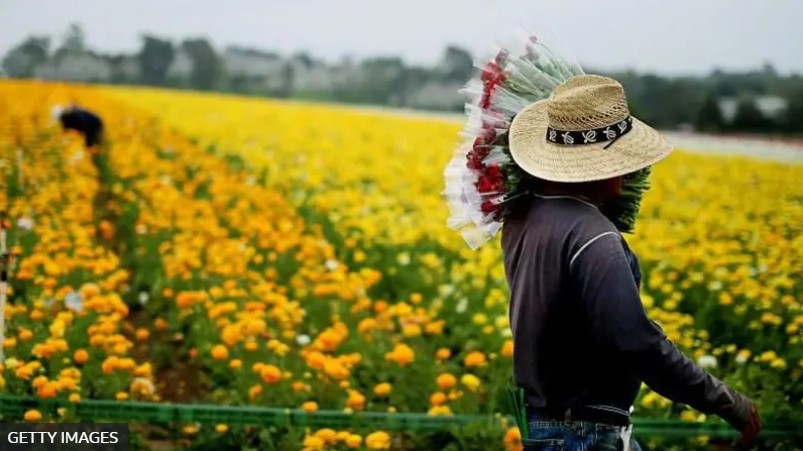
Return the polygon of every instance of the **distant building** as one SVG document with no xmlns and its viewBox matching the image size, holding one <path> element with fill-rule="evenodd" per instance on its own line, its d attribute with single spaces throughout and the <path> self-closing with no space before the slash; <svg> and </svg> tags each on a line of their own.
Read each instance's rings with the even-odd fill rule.
<svg viewBox="0 0 803 451">
<path fill-rule="evenodd" d="M 223 63 L 229 75 L 250 77 L 257 76 L 262 76 L 279 73 L 285 63 L 279 55 L 252 49 L 234 46 L 230 46 L 225 49 L 221 56 Z"/>
<path fill-rule="evenodd" d="M 73 81 L 82 82 L 109 82 L 112 76 L 112 68 L 110 63 L 107 59 L 86 51 L 64 51 L 58 53 L 52 58 L 45 62 L 37 66 L 34 70 L 34 77 L 40 79 Z"/>
<path fill-rule="evenodd" d="M 168 67 L 166 75 L 169 80 L 180 84 L 188 79 L 192 75 L 194 64 L 192 59 L 188 53 L 182 49 L 179 49 L 175 54 L 169 66 Z"/>
<path fill-rule="evenodd" d="M 117 60 L 114 70 L 119 81 L 128 82 L 134 82 L 140 79 L 141 73 L 140 64 L 138 58 L 135 56 L 123 56 Z"/>
<path fill-rule="evenodd" d="M 324 64 L 316 62 L 310 64 L 294 59 L 290 61 L 293 77 L 293 87 L 294 91 L 309 92 L 331 92 L 334 86 L 333 79 L 333 70 Z"/>
<path fill-rule="evenodd" d="M 276 54 L 241 47 L 231 46 L 225 49 L 221 56 L 222 62 L 229 78 L 244 91 L 278 90 L 285 84 L 285 73 L 288 63 Z"/>
<path fill-rule="evenodd" d="M 465 99 L 459 91 L 463 86 L 463 83 L 435 82 L 431 82 L 423 85 L 420 89 L 409 95 L 407 100 L 408 106 L 415 108 L 430 109 L 453 109 L 461 107 L 465 103 Z"/>
<path fill-rule="evenodd" d="M 752 99 L 755 105 L 765 118 L 773 119 L 777 118 L 785 112 L 788 107 L 788 101 L 782 97 L 774 96 L 759 96 Z M 723 120 L 727 123 L 732 122 L 737 113 L 740 99 L 736 97 L 724 97 L 719 99 L 718 104 Z"/>
</svg>

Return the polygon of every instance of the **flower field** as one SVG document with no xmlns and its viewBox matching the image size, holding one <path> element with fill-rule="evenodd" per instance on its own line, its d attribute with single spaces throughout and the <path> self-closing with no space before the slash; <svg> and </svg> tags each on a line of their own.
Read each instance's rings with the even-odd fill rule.
<svg viewBox="0 0 803 451">
<path fill-rule="evenodd" d="M 458 139 L 459 124 L 320 105 L 133 88 L 89 87 L 0 81 L 0 203 L 7 212 L 8 242 L 13 258 L 0 383 L 1 393 L 46 398 L 163 401 L 285 407 L 307 411 L 426 412 L 431 415 L 505 413 L 512 354 L 501 253 L 494 243 L 472 252 L 445 224 L 448 213 L 440 195 L 443 169 Z M 676 344 L 717 375 L 756 399 L 766 419 L 803 421 L 803 183 L 803 166 L 678 151 L 657 167 L 631 244 L 644 265 L 643 303 Z M 226 450 L 245 441 L 260 449 L 518 449 L 518 433 L 501 419 L 497 428 L 445 434 L 400 434 L 371 430 L 265 430 L 222 424 L 216 426 L 182 425 L 183 445 Z M 50 106 L 73 101 L 99 113 L 107 124 L 108 143 L 104 149 L 85 149 L 81 138 L 61 132 L 50 120 Z M 636 416 L 705 421 L 704 415 L 671 403 L 644 387 L 636 407 Z M 70 408 L 53 413 L 31 410 L 24 415 L 27 421 L 70 421 Z"/>
</svg>

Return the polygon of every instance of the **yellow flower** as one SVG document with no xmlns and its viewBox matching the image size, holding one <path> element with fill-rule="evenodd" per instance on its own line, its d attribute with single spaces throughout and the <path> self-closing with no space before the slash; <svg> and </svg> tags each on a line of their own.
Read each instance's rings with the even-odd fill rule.
<svg viewBox="0 0 803 451">
<path fill-rule="evenodd" d="M 318 410 L 318 406 L 316 402 L 312 401 L 307 401 L 302 404 L 301 409 L 306 412 L 308 413 L 312 413 L 317 411 Z"/>
<path fill-rule="evenodd" d="M 345 440 L 346 446 L 349 448 L 357 448 L 361 445 L 363 440 L 361 436 L 356 434 L 350 434 Z"/>
<path fill-rule="evenodd" d="M 461 377 L 461 384 L 465 387 L 470 391 L 474 392 L 478 390 L 481 385 L 480 379 L 474 375 L 470 374 L 466 374 Z"/>
<path fill-rule="evenodd" d="M 374 394 L 377 396 L 381 397 L 385 397 L 389 395 L 392 389 L 392 388 L 391 384 L 384 382 L 383 383 L 377 384 L 374 388 Z"/>
<path fill-rule="evenodd" d="M 227 432 L 229 428 L 228 425 L 224 424 L 217 424 L 215 427 L 216 432 L 220 433 L 218 434 L 223 434 Z"/>
<path fill-rule="evenodd" d="M 321 450 L 325 449 L 325 442 L 320 438 L 316 436 L 305 436 L 303 443 L 304 449 L 313 450 Z"/>
<path fill-rule="evenodd" d="M 365 437 L 365 443 L 368 449 L 390 449 L 391 441 L 390 435 L 383 431 L 381 431 L 372 433 Z"/>
<path fill-rule="evenodd" d="M 439 405 L 441 406 L 434 406 L 429 409 L 427 413 L 431 416 L 447 416 L 452 414 L 451 410 L 449 406 L 443 405 Z"/>
<path fill-rule="evenodd" d="M 322 440 L 327 445 L 331 445 L 336 443 L 337 439 L 337 435 L 336 431 L 328 428 L 324 428 L 317 431 L 314 435 Z"/>
</svg>

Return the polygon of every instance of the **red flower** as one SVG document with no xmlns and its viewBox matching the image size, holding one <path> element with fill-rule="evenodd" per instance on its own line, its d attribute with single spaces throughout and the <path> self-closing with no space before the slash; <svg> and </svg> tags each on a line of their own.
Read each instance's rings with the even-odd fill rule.
<svg viewBox="0 0 803 451">
<path fill-rule="evenodd" d="M 495 213 L 498 208 L 499 207 L 490 201 L 486 201 L 481 204 L 481 209 L 483 213 L 488 214 Z"/>
</svg>

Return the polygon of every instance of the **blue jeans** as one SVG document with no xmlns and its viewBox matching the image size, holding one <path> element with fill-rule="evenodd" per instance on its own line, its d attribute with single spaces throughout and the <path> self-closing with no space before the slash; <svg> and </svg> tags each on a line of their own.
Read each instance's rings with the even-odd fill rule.
<svg viewBox="0 0 803 451">
<path fill-rule="evenodd" d="M 578 421 L 564 422 L 566 421 L 541 420 L 532 417 L 529 422 L 529 434 L 528 439 L 523 441 L 525 451 L 641 451 L 640 445 L 631 437 L 632 428 L 595 423 Z"/>
</svg>

